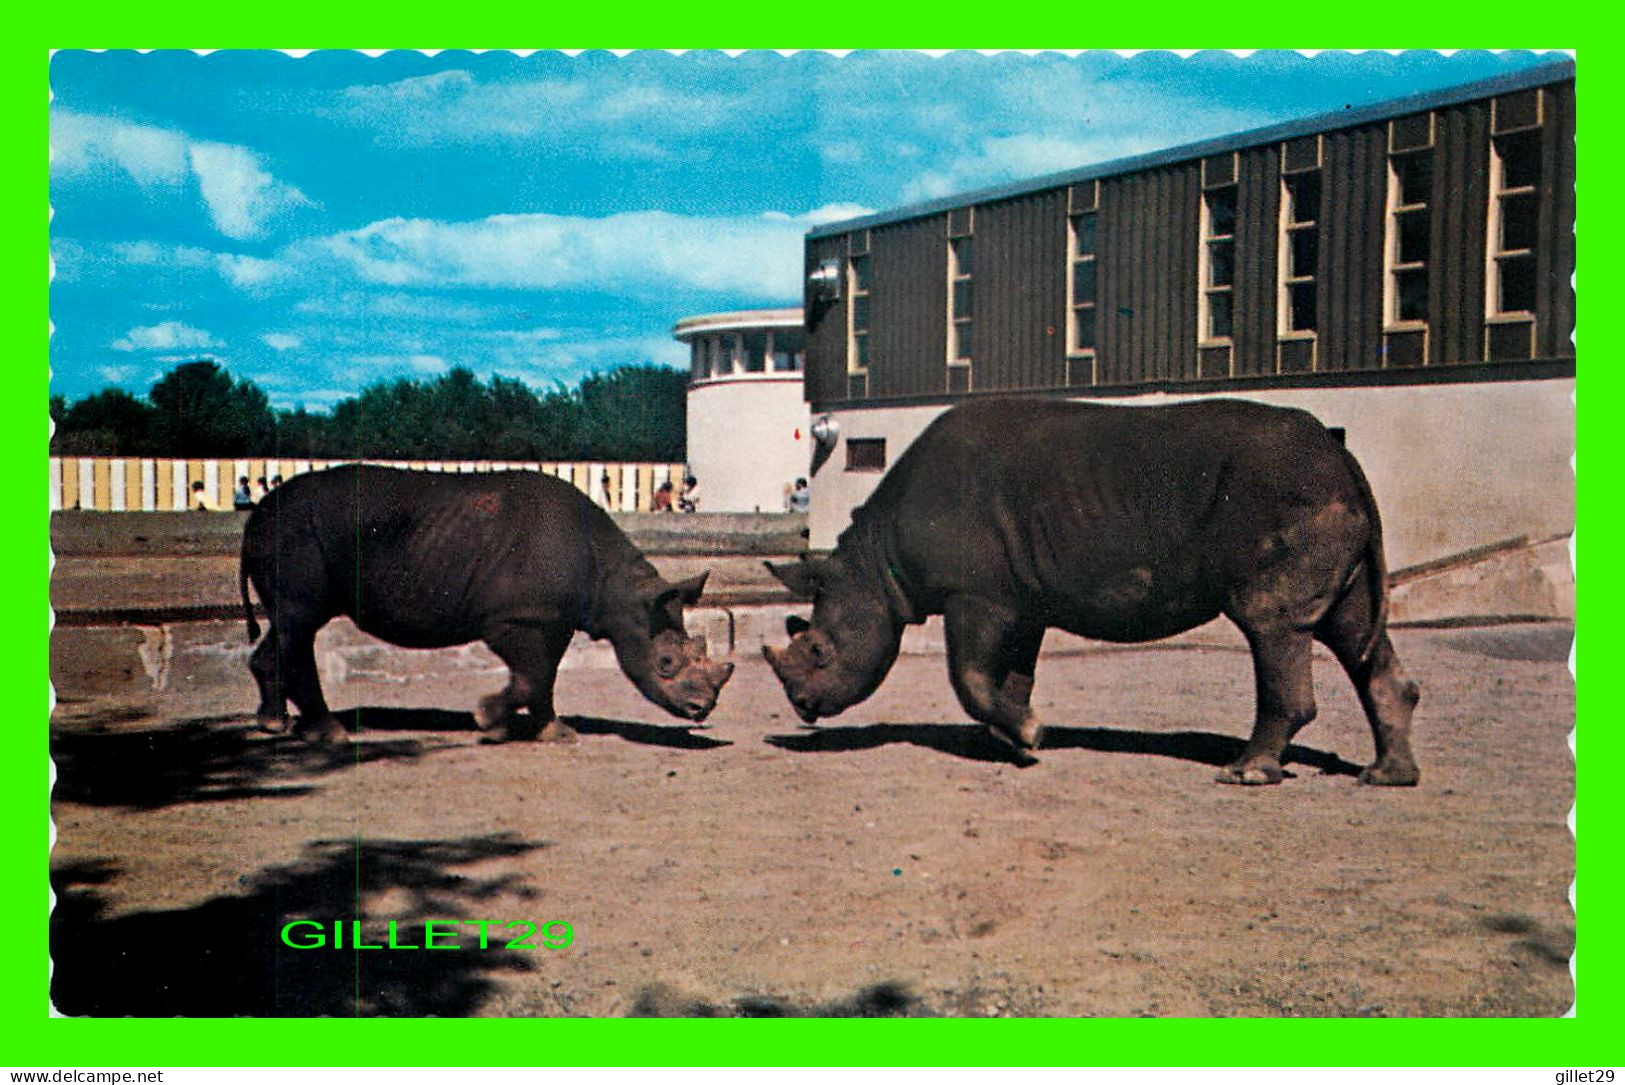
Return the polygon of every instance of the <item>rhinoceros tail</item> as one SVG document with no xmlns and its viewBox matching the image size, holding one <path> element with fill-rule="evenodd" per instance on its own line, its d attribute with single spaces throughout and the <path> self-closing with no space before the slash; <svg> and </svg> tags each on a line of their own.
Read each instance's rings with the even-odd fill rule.
<svg viewBox="0 0 1625 1085">
<path fill-rule="evenodd" d="M 254 610 L 248 589 L 248 568 L 249 562 L 246 532 L 239 572 L 239 584 L 246 622 L 249 641 L 252 644 L 260 638 L 260 628 L 254 614 Z"/>
<path fill-rule="evenodd" d="M 1387 576 L 1379 511 L 1368 481 L 1358 461 L 1347 449 L 1339 446 L 1347 467 L 1357 487 L 1366 511 L 1369 528 L 1366 546 L 1362 561 L 1367 589 L 1370 593 L 1370 610 L 1372 617 L 1370 627 L 1359 653 L 1359 660 L 1362 664 L 1368 661 L 1386 629 L 1388 605 Z"/>
</svg>

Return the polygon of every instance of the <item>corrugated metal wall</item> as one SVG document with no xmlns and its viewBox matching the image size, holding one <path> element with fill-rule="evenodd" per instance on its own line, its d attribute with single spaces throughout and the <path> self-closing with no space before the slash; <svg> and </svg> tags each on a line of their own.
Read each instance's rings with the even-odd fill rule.
<svg viewBox="0 0 1625 1085">
<path fill-rule="evenodd" d="M 1201 372 L 1198 350 L 1199 258 L 1203 163 L 1192 160 L 1099 179 L 1096 251 L 1098 276 L 1096 388 L 1233 379 L 1239 391 L 1258 378 L 1319 379 L 1312 373 L 1284 373 L 1278 359 L 1281 144 L 1271 143 L 1238 150 L 1233 330 L 1228 367 Z M 973 292 L 973 390 L 977 392 L 1066 388 L 1068 237 L 1065 186 L 994 200 L 975 208 Z M 1316 371 L 1330 375 L 1385 367 L 1384 263 L 1389 169 L 1389 121 L 1323 132 L 1320 143 L 1321 205 L 1316 272 Z M 1486 263 L 1492 106 L 1488 97 L 1435 110 L 1428 271 L 1428 366 L 1486 361 Z M 869 398 L 944 397 L 947 389 L 947 213 L 940 212 L 868 230 L 873 278 Z M 1574 97 L 1572 81 L 1544 87 L 1535 360 L 1571 360 L 1574 313 Z M 809 308 L 808 398 L 820 406 L 847 402 L 845 301 L 817 315 Z M 847 236 L 809 240 L 807 264 L 847 256 Z M 1073 365 L 1072 388 L 1090 387 L 1091 366 Z"/>
<path fill-rule="evenodd" d="M 1387 125 L 1375 125 L 1325 134 L 1322 143 L 1322 226 L 1318 270 L 1319 369 L 1356 370 L 1381 368 L 1383 360 L 1383 224 L 1387 190 Z"/>
<path fill-rule="evenodd" d="M 1429 364 L 1475 361 L 1484 358 L 1485 287 L 1488 204 L 1489 102 L 1479 101 L 1435 114 L 1434 175 L 1429 263 Z"/>
<path fill-rule="evenodd" d="M 869 391 L 871 396 L 902 396 L 943 393 L 947 344 L 947 237 L 945 216 L 933 216 L 873 230 L 870 235 L 871 270 Z"/>
<path fill-rule="evenodd" d="M 806 398 L 814 404 L 845 399 L 846 345 L 846 292 L 843 284 L 840 300 L 824 304 L 814 297 L 809 287 L 804 299 L 804 311 L 807 329 L 807 342 L 804 375 Z M 826 261 L 834 261 L 842 277 L 848 241 L 845 234 L 807 241 L 804 282 L 810 282 L 812 274 Z"/>
<path fill-rule="evenodd" d="M 1570 276 L 1575 268 L 1575 134 L 1574 83 L 1565 83 L 1545 90 L 1547 112 L 1543 135 L 1542 177 L 1556 178 L 1552 201 L 1543 201 L 1539 230 L 1542 241 L 1537 268 L 1537 315 L 1535 351 L 1540 357 L 1572 356 L 1575 350 L 1571 337 L 1575 321 L 1575 294 Z"/>
<path fill-rule="evenodd" d="M 974 225 L 973 322 L 973 389 L 1010 391 L 1059 387 L 1065 382 L 1066 352 L 1067 195 L 1064 188 L 977 207 Z"/>
<path fill-rule="evenodd" d="M 1099 325 L 1098 384 L 1127 384 L 1195 376 L 1199 167 L 1195 163 L 1102 180 L 1100 187 L 1100 222 L 1097 243 L 1099 265 Z"/>
<path fill-rule="evenodd" d="M 1281 192 L 1279 144 L 1239 152 L 1237 174 L 1238 182 L 1236 271 L 1234 288 L 1232 376 L 1276 373 L 1277 313 L 1279 305 L 1277 278 Z"/>
</svg>

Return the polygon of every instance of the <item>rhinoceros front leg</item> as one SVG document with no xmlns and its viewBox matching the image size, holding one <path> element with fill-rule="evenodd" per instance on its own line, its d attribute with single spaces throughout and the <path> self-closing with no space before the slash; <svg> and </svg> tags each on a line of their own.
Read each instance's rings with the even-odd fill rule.
<svg viewBox="0 0 1625 1085">
<path fill-rule="evenodd" d="M 1035 749 L 1041 744 L 1043 727 L 1029 706 L 1035 664 L 1045 629 L 1024 620 L 1008 608 L 974 596 L 954 596 L 945 606 L 944 613 L 950 675 L 955 692 L 967 713 L 1022 751 Z"/>
<path fill-rule="evenodd" d="M 1240 757 L 1217 774 L 1216 779 L 1222 783 L 1252 785 L 1278 784 L 1282 778 L 1281 757 L 1292 736 L 1316 715 L 1312 678 L 1312 637 L 1307 631 L 1291 630 L 1265 632 L 1246 630 L 1254 662 L 1257 705 L 1254 729 Z"/>
<path fill-rule="evenodd" d="M 539 737 L 546 742 L 574 742 L 576 732 L 555 715 L 553 696 L 558 666 L 574 632 L 569 627 L 504 625 L 486 636 L 486 642 L 511 670 L 509 685 L 499 693 L 482 698 L 475 712 L 476 725 L 485 733 L 482 741 L 500 743 L 511 739 Z M 520 707 L 529 707 L 530 717 L 526 722 L 518 713 Z"/>
</svg>

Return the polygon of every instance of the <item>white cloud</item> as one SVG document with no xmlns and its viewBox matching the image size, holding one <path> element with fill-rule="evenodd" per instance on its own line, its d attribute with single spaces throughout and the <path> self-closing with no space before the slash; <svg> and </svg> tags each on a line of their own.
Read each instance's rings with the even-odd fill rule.
<svg viewBox="0 0 1625 1085">
<path fill-rule="evenodd" d="M 97 367 L 97 372 L 108 384 L 123 384 L 142 372 L 142 368 L 132 365 L 104 365 Z"/>
<path fill-rule="evenodd" d="M 753 109 L 752 96 L 744 92 L 700 91 L 663 85 L 631 70 L 604 69 L 591 79 L 547 79 L 482 82 L 466 70 L 452 70 L 381 84 L 356 85 L 344 89 L 324 114 L 370 130 L 377 141 L 388 144 L 417 145 L 526 140 L 577 140 L 586 133 L 597 143 L 611 143 L 613 151 L 635 157 L 658 158 L 669 152 L 665 139 L 680 140 L 735 124 L 744 111 Z"/>
<path fill-rule="evenodd" d="M 267 224 L 277 216 L 293 208 L 310 205 L 310 201 L 296 188 L 278 181 L 262 167 L 259 157 L 244 147 L 217 143 L 194 143 L 189 150 L 189 160 L 214 224 L 220 232 L 237 240 L 263 236 L 267 231 Z"/>
<path fill-rule="evenodd" d="M 261 341 L 274 350 L 280 352 L 299 348 L 303 344 L 299 336 L 285 333 L 272 332 L 260 335 Z"/>
<path fill-rule="evenodd" d="M 838 206 L 799 216 L 686 217 L 661 211 L 639 211 L 594 218 L 540 214 L 499 215 L 463 222 L 393 218 L 319 240 L 300 256 L 330 259 L 367 282 L 394 287 L 460 286 L 517 289 L 590 289 L 643 292 L 681 288 L 790 300 L 800 296 L 803 237 L 808 226 L 863 211 L 851 206 Z"/>
<path fill-rule="evenodd" d="M 171 351 L 180 350 L 194 350 L 214 348 L 222 345 L 211 333 L 176 321 L 166 321 L 156 325 L 133 327 L 123 336 L 109 344 L 114 349 L 127 352 L 159 350 Z"/>
<path fill-rule="evenodd" d="M 264 237 L 277 217 L 311 202 L 296 186 L 275 179 L 257 153 L 244 146 L 194 140 L 183 132 L 58 109 L 51 117 L 52 175 L 60 179 L 123 175 L 143 188 L 184 188 L 195 185 L 212 223 L 220 233 L 237 240 Z"/>
</svg>

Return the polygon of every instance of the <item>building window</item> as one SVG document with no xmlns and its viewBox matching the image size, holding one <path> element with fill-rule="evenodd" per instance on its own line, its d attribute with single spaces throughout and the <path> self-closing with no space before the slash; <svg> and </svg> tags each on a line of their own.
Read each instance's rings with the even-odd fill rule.
<svg viewBox="0 0 1625 1085">
<path fill-rule="evenodd" d="M 1203 162 L 1203 191 L 1200 217 L 1201 245 L 1199 253 L 1199 271 L 1201 286 L 1199 312 L 1199 337 L 1205 343 L 1228 343 L 1232 335 L 1233 288 L 1236 257 L 1235 232 L 1238 196 L 1234 158 L 1232 154 Z"/>
<path fill-rule="evenodd" d="M 971 389 L 973 294 L 972 277 L 974 269 L 974 207 L 949 212 L 947 219 L 948 239 L 947 260 L 948 312 L 946 385 L 949 392 L 965 392 Z"/>
<path fill-rule="evenodd" d="M 1417 366 L 1427 364 L 1427 340 L 1430 311 L 1430 263 L 1434 168 L 1434 119 L 1431 113 L 1390 121 L 1384 257 L 1385 366 L 1392 367 Z"/>
<path fill-rule="evenodd" d="M 747 373 L 761 373 L 766 371 L 767 357 L 767 333 L 759 331 L 752 331 L 741 334 L 743 371 Z"/>
<path fill-rule="evenodd" d="M 1535 308 L 1536 256 L 1539 215 L 1539 187 L 1541 179 L 1541 117 L 1539 91 L 1532 92 L 1533 102 L 1524 102 L 1522 94 L 1495 100 L 1490 172 L 1488 311 L 1492 317 L 1508 315 L 1533 316 Z M 1503 106 L 1509 97 L 1517 103 Z"/>
<path fill-rule="evenodd" d="M 847 264 L 847 295 L 849 299 L 847 311 L 848 351 L 848 396 L 854 399 L 868 395 L 868 375 L 871 358 L 870 341 L 871 271 L 867 230 L 850 237 L 851 248 Z"/>
<path fill-rule="evenodd" d="M 1068 193 L 1068 277 L 1067 384 L 1082 380 L 1093 385 L 1096 379 L 1095 365 L 1098 347 L 1097 305 L 1098 297 L 1097 259 L 1098 243 L 1098 182 L 1093 181 L 1071 186 Z"/>
<path fill-rule="evenodd" d="M 769 353 L 772 371 L 776 373 L 802 372 L 804 363 L 803 334 L 795 331 L 780 330 L 769 333 Z"/>
<path fill-rule="evenodd" d="M 882 438 L 849 438 L 846 442 L 846 471 L 851 472 L 880 472 L 886 469 L 886 440 Z"/>
<path fill-rule="evenodd" d="M 1322 187 L 1320 136 L 1312 136 L 1283 144 L 1278 253 L 1278 368 L 1285 372 L 1314 370 L 1318 317 L 1318 269 Z"/>
</svg>

